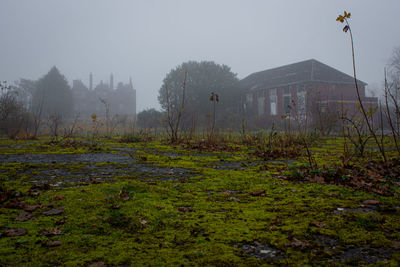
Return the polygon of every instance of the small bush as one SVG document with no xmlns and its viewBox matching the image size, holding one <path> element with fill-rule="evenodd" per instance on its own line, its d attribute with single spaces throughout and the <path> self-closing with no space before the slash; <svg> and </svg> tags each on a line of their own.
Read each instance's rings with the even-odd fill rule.
<svg viewBox="0 0 400 267">
<path fill-rule="evenodd" d="M 146 132 L 140 131 L 139 133 L 135 133 L 127 134 L 123 135 L 120 140 L 121 143 L 132 143 L 147 142 L 151 141 L 154 139 L 150 134 Z"/>
</svg>

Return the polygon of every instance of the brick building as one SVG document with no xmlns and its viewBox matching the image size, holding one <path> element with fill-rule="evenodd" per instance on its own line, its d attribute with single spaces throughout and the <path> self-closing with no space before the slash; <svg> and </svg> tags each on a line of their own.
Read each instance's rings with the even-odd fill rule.
<svg viewBox="0 0 400 267">
<path fill-rule="evenodd" d="M 335 115 L 337 119 L 338 111 L 343 111 L 348 116 L 354 116 L 359 115 L 358 110 L 358 103 L 354 81 L 353 77 L 337 70 L 316 60 L 312 59 L 251 74 L 240 81 L 241 87 L 246 90 L 246 95 L 244 103 L 245 110 L 248 116 L 266 121 L 281 120 L 282 116 L 294 118 L 305 117 L 310 121 L 315 121 L 329 115 Z M 358 84 L 361 98 L 367 108 L 376 108 L 378 104 L 377 98 L 373 97 L 366 97 L 365 92 L 366 83 L 358 80 Z"/>
</svg>

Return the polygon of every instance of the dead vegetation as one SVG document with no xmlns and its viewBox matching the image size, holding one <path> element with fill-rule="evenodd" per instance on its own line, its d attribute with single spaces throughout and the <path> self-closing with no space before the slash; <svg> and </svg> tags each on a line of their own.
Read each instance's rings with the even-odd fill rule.
<svg viewBox="0 0 400 267">
<path fill-rule="evenodd" d="M 400 184 L 400 159 L 393 159 L 387 162 L 381 161 L 367 161 L 362 163 L 362 165 L 349 165 L 345 166 L 339 165 L 329 165 L 316 169 L 309 169 L 308 166 L 303 165 L 297 166 L 291 166 L 288 170 L 284 172 L 284 176 L 289 180 L 314 182 L 322 184 L 331 184 L 344 186 L 375 193 L 380 195 L 391 196 L 395 195 Z"/>
</svg>

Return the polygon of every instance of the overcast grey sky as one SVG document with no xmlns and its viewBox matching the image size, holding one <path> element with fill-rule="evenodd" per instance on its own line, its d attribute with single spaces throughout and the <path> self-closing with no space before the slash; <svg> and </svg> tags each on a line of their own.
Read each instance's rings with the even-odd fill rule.
<svg viewBox="0 0 400 267">
<path fill-rule="evenodd" d="M 228 65 L 241 78 L 258 71 L 313 58 L 347 73 L 352 74 L 351 52 L 348 35 L 342 32 L 343 25 L 335 21 L 337 15 L 345 10 L 351 12 L 351 24 L 355 40 L 358 78 L 375 87 L 383 81 L 383 69 L 395 47 L 400 45 L 400 0 L 337 0 L 333 1 L 323 0 L 200 0 L 58 0 L 0 0 L 0 80 L 14 81 L 20 78 L 37 79 L 47 73 L 54 64 L 70 81 L 80 79 L 88 85 L 89 73 L 93 73 L 95 85 L 101 80 L 108 81 L 111 72 L 116 82 L 128 82 L 132 76 L 134 86 L 137 90 L 137 111 L 152 107 L 159 109 L 157 95 L 163 79 L 171 69 L 188 60 L 209 60 Z"/>
</svg>

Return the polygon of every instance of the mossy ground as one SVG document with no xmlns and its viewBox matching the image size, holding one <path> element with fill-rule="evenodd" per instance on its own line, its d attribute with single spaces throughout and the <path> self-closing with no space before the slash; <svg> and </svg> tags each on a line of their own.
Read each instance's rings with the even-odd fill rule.
<svg viewBox="0 0 400 267">
<path fill-rule="evenodd" d="M 76 162 L 53 163 L 5 162 L 1 164 L 0 173 L 3 192 L 7 189 L 11 196 L 0 205 L 0 232 L 15 228 L 27 229 L 27 234 L 13 237 L 0 236 L 0 265 L 17 266 L 57 265 L 83 266 L 98 262 L 113 266 L 148 265 L 156 266 L 171 265 L 195 266 L 288 265 L 339 265 L 372 264 L 397 266 L 400 261 L 400 201 L 397 188 L 393 187 L 393 196 L 384 196 L 342 186 L 290 181 L 282 177 L 288 166 L 308 162 L 304 156 L 292 160 L 283 159 L 264 161 L 253 156 L 251 147 L 243 146 L 240 150 L 227 152 L 197 152 L 155 142 L 123 144 L 111 139 L 97 141 L 96 146 L 52 144 L 48 140 L 26 141 L 12 141 L 1 139 L 0 144 L 0 155 L 27 154 L 57 154 L 72 155 L 94 153 L 123 155 L 127 160 L 123 162 L 112 162 L 108 161 L 92 163 Z M 321 165 L 338 162 L 343 140 L 330 138 L 312 147 L 317 161 Z M 31 213 L 34 218 L 23 221 L 15 221 L 22 211 L 21 207 L 9 207 L 12 201 L 30 206 L 41 205 Z M 42 213 L 60 206 L 64 208 L 61 214 L 48 216 Z M 61 229 L 61 234 L 45 235 L 43 231 Z M 365 200 L 377 200 L 380 204 L 362 205 Z M 278 252 L 269 255 L 266 247 Z M 53 184 L 49 188 L 39 186 L 45 183 Z M 61 241 L 55 247 L 48 241 Z M 377 158 L 372 151 L 367 157 Z"/>
</svg>

